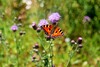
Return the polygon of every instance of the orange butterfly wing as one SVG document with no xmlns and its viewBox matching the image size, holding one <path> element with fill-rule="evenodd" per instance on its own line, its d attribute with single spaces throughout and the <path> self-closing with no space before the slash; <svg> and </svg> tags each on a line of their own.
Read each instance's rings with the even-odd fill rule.
<svg viewBox="0 0 100 67">
<path fill-rule="evenodd" d="M 46 35 L 50 36 L 51 34 L 52 28 L 53 30 L 53 25 L 43 25 L 42 28 L 44 31 Z"/>
<path fill-rule="evenodd" d="M 51 37 L 55 38 L 56 37 L 63 36 L 64 35 L 62 31 L 59 27 L 56 27 L 54 31 L 51 35 Z"/>
</svg>

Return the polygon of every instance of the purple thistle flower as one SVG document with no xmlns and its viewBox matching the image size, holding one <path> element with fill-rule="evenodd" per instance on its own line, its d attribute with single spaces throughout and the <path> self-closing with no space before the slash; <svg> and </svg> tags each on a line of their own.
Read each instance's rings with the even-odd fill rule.
<svg viewBox="0 0 100 67">
<path fill-rule="evenodd" d="M 11 30 L 15 32 L 16 31 L 18 30 L 18 26 L 17 25 L 13 25 L 11 28 Z"/>
<path fill-rule="evenodd" d="M 57 13 L 52 13 L 48 18 L 54 25 L 59 19 L 60 21 L 60 17 L 61 17 L 59 13 L 55 12 Z"/>
<path fill-rule="evenodd" d="M 48 23 L 48 21 L 44 19 L 40 20 L 40 21 L 38 25 L 40 27 L 44 25 L 47 25 Z"/>
<path fill-rule="evenodd" d="M 91 20 L 89 16 L 84 16 L 83 21 L 84 22 L 90 22 L 90 20 Z"/>
</svg>

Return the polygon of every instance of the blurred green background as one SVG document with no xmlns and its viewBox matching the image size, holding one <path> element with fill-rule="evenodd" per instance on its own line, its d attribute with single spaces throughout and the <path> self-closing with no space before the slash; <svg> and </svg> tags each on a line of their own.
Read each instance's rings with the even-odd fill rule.
<svg viewBox="0 0 100 67">
<path fill-rule="evenodd" d="M 81 36 L 83 39 L 83 48 L 77 53 L 75 55 L 71 60 L 70 67 L 100 67 L 100 0 L 0 0 L 0 67 L 17 67 L 16 60 L 17 51 L 16 48 L 15 36 L 16 36 L 17 42 L 18 47 L 20 52 L 18 56 L 19 60 L 19 67 L 35 67 L 34 64 L 35 63 L 30 61 L 32 60 L 31 58 L 33 54 L 32 51 L 33 48 L 32 48 L 35 43 L 39 43 L 38 37 L 37 36 L 37 32 L 31 28 L 30 29 L 30 24 L 31 26 L 32 22 L 36 22 L 38 24 L 41 19 L 48 19 L 48 17 L 51 13 L 56 12 L 58 12 L 61 16 L 61 18 L 58 24 L 59 27 L 63 30 L 64 34 L 65 35 L 61 38 L 59 38 L 55 39 L 54 44 L 54 61 L 55 67 L 66 67 L 67 61 L 68 60 L 67 45 L 71 42 L 65 41 L 68 40 L 73 40 L 71 39 L 77 40 L 77 38 Z M 15 33 L 10 30 L 11 26 L 13 25 L 15 24 L 19 25 L 18 31 Z M 83 20 L 85 16 L 87 16 L 91 19 L 89 20 L 91 21 L 83 22 Z M 22 36 L 19 35 L 20 31 L 25 31 L 26 34 Z"/>
</svg>

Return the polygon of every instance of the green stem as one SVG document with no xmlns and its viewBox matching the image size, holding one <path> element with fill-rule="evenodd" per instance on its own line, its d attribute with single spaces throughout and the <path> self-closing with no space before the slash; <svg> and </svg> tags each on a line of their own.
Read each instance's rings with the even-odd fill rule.
<svg viewBox="0 0 100 67">
<path fill-rule="evenodd" d="M 38 35 L 38 38 L 41 44 L 41 48 L 42 47 L 44 51 L 46 51 L 44 47 L 44 42 L 39 35 L 40 34 L 36 34 Z M 41 58 L 40 64 L 44 67 L 43 58 L 44 56 L 41 52 L 41 55 L 39 52 L 39 55 L 42 59 Z"/>
<path fill-rule="evenodd" d="M 17 53 L 17 64 L 18 66 L 16 67 L 19 67 L 19 57 L 18 59 L 19 53 L 19 45 L 17 43 L 16 31 L 15 33 L 15 42 Z"/>
<path fill-rule="evenodd" d="M 41 47 L 42 47 L 44 51 L 45 49 L 43 46 L 44 43 L 42 42 L 44 42 L 38 34 L 37 33 L 40 43 L 41 43 Z"/>
<path fill-rule="evenodd" d="M 71 60 L 74 55 L 74 54 L 78 48 L 78 46 L 76 46 L 75 50 L 70 52 L 69 57 L 68 64 L 67 62 L 67 67 L 68 67 L 69 64 Z M 73 45 L 73 47 L 74 47 L 74 46 Z"/>
<path fill-rule="evenodd" d="M 50 49 L 49 47 L 50 53 L 50 58 L 51 62 L 50 63 L 50 67 L 52 67 L 53 63 L 53 47 L 52 40 L 50 40 Z"/>
</svg>

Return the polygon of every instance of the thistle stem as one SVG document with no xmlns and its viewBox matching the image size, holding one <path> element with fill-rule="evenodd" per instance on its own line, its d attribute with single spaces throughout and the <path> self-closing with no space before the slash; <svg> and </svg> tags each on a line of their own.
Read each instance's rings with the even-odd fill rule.
<svg viewBox="0 0 100 67">
<path fill-rule="evenodd" d="M 44 51 L 46 51 L 43 44 L 44 44 L 44 42 L 38 34 L 37 33 L 40 43 L 41 43 L 41 47 L 42 47 Z M 45 66 L 42 61 L 44 60 L 42 58 L 40 64 L 44 67 Z M 41 58 L 45 56 L 43 54 L 39 54 L 39 55 Z"/>
<path fill-rule="evenodd" d="M 19 57 L 18 59 L 19 53 L 19 45 L 17 43 L 16 31 L 15 34 L 15 39 L 14 37 L 16 46 L 17 54 L 17 64 L 18 66 L 16 67 L 19 67 Z"/>
<path fill-rule="evenodd" d="M 68 67 L 69 64 L 76 51 L 78 48 L 78 46 L 76 46 L 75 50 L 70 52 L 69 57 L 68 64 L 67 62 L 67 67 Z M 73 45 L 73 47 L 74 47 L 74 46 Z"/>
<path fill-rule="evenodd" d="M 50 58 L 51 62 L 50 63 L 50 67 L 52 67 L 53 63 L 53 47 L 52 40 L 50 40 L 50 50 L 49 48 L 50 52 Z"/>
</svg>

